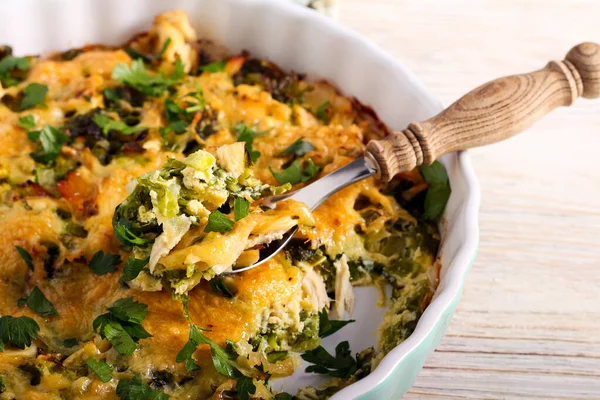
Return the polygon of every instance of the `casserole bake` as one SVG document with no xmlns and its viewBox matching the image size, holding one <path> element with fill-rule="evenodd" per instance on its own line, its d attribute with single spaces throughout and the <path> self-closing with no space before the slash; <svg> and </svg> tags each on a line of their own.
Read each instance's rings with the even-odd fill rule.
<svg viewBox="0 0 600 400">
<path fill-rule="evenodd" d="M 130 174 L 132 175 L 127 178 L 132 178 L 142 173 L 142 172 L 146 172 L 148 170 L 140 171 L 142 170 L 135 171 L 131 169 L 129 165 L 127 167 L 127 173 L 132 173 Z M 79 202 L 75 201 L 74 203 L 81 207 L 82 208 L 82 212 L 87 212 L 86 207 L 89 204 L 84 201 Z M 90 260 L 95 257 L 96 253 L 97 252 L 93 252 L 91 253 L 86 255 L 86 261 L 90 261 L 91 264 Z M 150 341 L 155 340 L 156 335 L 152 338 L 140 338 L 140 347 L 144 341 Z M 152 312 L 150 312 L 147 317 L 146 322 L 145 320 L 144 324 L 150 324 L 150 319 L 152 315 Z M 152 168 L 149 166 L 149 169 L 155 169 L 159 167 L 161 163 L 156 163 L 156 164 L 152 166 Z M 191 301 L 190 304 L 190 308 L 194 308 L 194 304 L 198 304 L 198 302 Z M 84 55 L 85 56 L 92 53 L 88 53 L 80 56 L 79 56 L 73 60 L 75 61 L 79 57 L 83 57 L 83 59 L 85 59 Z M 101 228 L 103 227 L 100 225 L 91 224 L 89 225 L 94 225 L 94 228 L 98 227 Z M 162 323 L 166 322 L 164 316 L 162 316 L 161 321 Z M 173 327 L 177 325 L 178 324 L 173 324 L 169 323 L 168 326 Z M 164 75 L 167 76 L 171 76 L 167 70 Z M 295 141 L 290 142 L 286 143 L 286 146 L 288 146 L 292 143 Z M 57 306 L 57 309 L 60 315 L 60 311 L 61 311 L 59 306 Z M 188 329 L 185 329 L 185 333 L 184 336 L 187 336 L 187 333 Z M 213 329 L 213 332 L 215 332 L 215 336 L 218 329 Z M 205 370 L 209 370 L 210 365 L 208 365 L 205 369 Z M 318 106 L 313 108 L 313 111 L 316 112 L 316 108 L 318 108 Z M 272 176 L 265 178 L 268 179 L 273 179 L 273 176 Z M 260 143 L 259 139 L 257 140 L 257 147 Z M 143 126 L 141 123 L 133 125 L 135 126 L 139 125 Z M 68 183 L 71 181 L 68 179 L 64 181 Z M 200 386 L 194 385 L 195 388 L 200 388 Z M 283 150 L 287 147 L 282 147 L 282 148 L 278 150 Z M 165 297 L 166 301 L 170 298 L 167 296 Z M 172 350 L 171 352 L 172 354 L 173 356 L 173 352 L 176 352 L 176 350 Z M 185 343 L 185 338 L 181 344 L 180 342 L 181 345 Z M 92 120 L 94 120 L 94 116 L 90 116 Z M 95 158 L 99 159 L 96 154 L 94 156 Z M 195 312 L 192 310 L 189 311 L 193 314 Z M 122 200 L 124 196 L 120 196 L 122 197 L 118 201 Z M 151 302 L 145 302 L 144 300 L 144 304 L 147 304 Z M 151 295 L 154 296 L 158 294 L 154 293 Z M 118 117 L 114 117 L 116 118 L 112 120 L 119 122 L 115 119 Z M 107 305 L 111 304 L 111 302 L 107 302 Z M 333 118 L 337 117 L 334 113 Z M 147 330 L 154 334 L 150 329 Z M 104 204 L 104 202 L 100 202 L 99 204 Z M 117 204 L 113 204 L 113 209 L 114 207 Z M 151 149 L 146 149 L 144 150 L 148 151 Z M 110 194 L 114 196 L 114 193 L 110 193 Z M 146 295 L 140 294 L 140 296 L 144 296 Z M 150 308 L 151 310 L 152 306 L 150 303 Z M 124 180 L 126 181 L 130 179 L 123 179 Z M 102 214 L 99 211 L 98 215 Z M 97 247 L 102 249 L 102 246 Z M 199 293 L 199 290 L 194 291 Z M 206 335 L 211 336 L 211 333 Z M 112 132 L 109 129 L 109 133 Z M 48 250 L 46 250 L 46 253 L 48 253 Z M 139 302 L 142 299 L 138 299 Z M 219 341 L 222 343 L 223 341 L 224 340 Z M 100 192 L 103 193 L 102 189 Z M 109 274 L 104 274 L 107 275 L 111 275 Z M 51 318 L 55 318 L 53 317 L 48 317 Z M 122 294 L 125 292 L 121 292 Z M 220 315 L 221 317 L 224 315 Z M 199 351 L 200 353 L 203 351 Z M 194 319 L 194 317 L 191 318 Z M 181 348 L 181 346 L 178 347 Z M 150 140 L 152 139 L 147 139 Z M 82 199 L 77 199 L 80 200 Z M 200 390 L 202 389 L 197 389 Z"/>
</svg>

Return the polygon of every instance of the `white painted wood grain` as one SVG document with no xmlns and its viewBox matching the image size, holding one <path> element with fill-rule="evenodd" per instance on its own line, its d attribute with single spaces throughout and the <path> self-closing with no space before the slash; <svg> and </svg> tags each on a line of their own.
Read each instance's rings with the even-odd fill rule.
<svg viewBox="0 0 600 400">
<path fill-rule="evenodd" d="M 556 110 L 524 134 L 499 144 L 471 152 L 482 189 L 480 252 L 467 280 L 462 300 L 443 342 L 427 363 L 406 400 L 477 399 L 600 399 L 600 101 L 579 100 L 572 108 Z M 496 77 L 540 68 L 550 59 L 562 59 L 570 47 L 582 41 L 600 41 L 600 1 L 590 0 L 493 0 L 483 1 L 449 0 L 341 0 L 340 21 L 370 38 L 410 67 L 446 106 L 472 88 Z M 558 162 L 566 157 L 570 162 Z"/>
</svg>

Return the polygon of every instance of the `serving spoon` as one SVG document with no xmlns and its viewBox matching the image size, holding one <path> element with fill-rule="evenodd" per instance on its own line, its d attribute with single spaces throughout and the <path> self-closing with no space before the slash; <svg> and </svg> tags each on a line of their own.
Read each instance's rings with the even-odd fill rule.
<svg viewBox="0 0 600 400">
<path fill-rule="evenodd" d="M 521 132 L 542 117 L 559 106 L 570 106 L 578 97 L 591 98 L 600 97 L 600 45 L 593 43 L 582 43 L 570 50 L 563 61 L 551 61 L 543 69 L 530 73 L 499 78 L 474 89 L 437 115 L 425 121 L 412 123 L 403 131 L 393 133 L 380 140 L 372 140 L 367 145 L 365 155 L 297 191 L 262 199 L 261 205 L 273 208 L 278 201 L 292 199 L 303 202 L 312 210 L 344 187 L 368 177 L 373 176 L 386 183 L 399 173 L 411 170 L 420 165 L 428 165 L 444 154 L 499 142 Z M 261 250 L 259 260 L 252 265 L 233 270 L 232 273 L 244 271 L 262 264 L 283 249 L 298 229 L 294 227 L 279 240 L 271 242 Z"/>
</svg>

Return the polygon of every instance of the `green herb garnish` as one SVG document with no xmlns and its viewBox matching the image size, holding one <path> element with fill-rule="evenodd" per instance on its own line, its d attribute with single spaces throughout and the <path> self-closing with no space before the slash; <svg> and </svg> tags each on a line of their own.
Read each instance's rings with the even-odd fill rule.
<svg viewBox="0 0 600 400">
<path fill-rule="evenodd" d="M 0 317 L 0 353 L 4 350 L 5 345 L 10 345 L 15 348 L 22 349 L 31 346 L 31 341 L 37 339 L 40 328 L 38 324 L 32 319 L 26 316 L 18 317 L 6 316 Z"/>
<path fill-rule="evenodd" d="M 260 157 L 261 153 L 253 150 L 253 142 L 256 137 L 264 136 L 268 132 L 257 132 L 244 124 L 239 124 L 235 127 L 238 134 L 238 138 L 237 141 L 246 143 L 246 148 L 252 162 L 256 162 L 256 160 Z"/>
<path fill-rule="evenodd" d="M 118 382 L 116 389 L 116 393 L 119 397 L 120 400 L 168 400 L 169 396 L 162 392 L 153 389 L 138 377 L 134 376 L 131 380 L 123 379 Z"/>
<path fill-rule="evenodd" d="M 189 340 L 176 357 L 176 362 L 182 362 L 190 359 L 195 351 L 196 347 L 202 344 L 208 344 L 211 350 L 213 365 L 218 373 L 231 378 L 235 378 L 241 375 L 239 372 L 230 362 L 231 358 L 227 351 L 222 347 L 217 344 L 211 339 L 202 334 L 202 329 L 191 323 L 190 328 Z"/>
<path fill-rule="evenodd" d="M 323 338 L 331 335 L 336 332 L 342 328 L 346 325 L 352 322 L 355 322 L 355 320 L 329 320 L 327 309 L 324 309 L 319 312 L 319 337 Z"/>
<path fill-rule="evenodd" d="M 20 127 L 29 131 L 35 129 L 36 123 L 35 125 L 35 120 L 33 115 L 26 115 L 28 116 L 23 116 L 19 118 L 17 125 Z"/>
<path fill-rule="evenodd" d="M 348 341 L 343 341 L 336 346 L 335 353 L 335 357 L 330 354 L 321 346 L 320 346 L 301 355 L 302 359 L 312 364 L 305 369 L 305 372 L 322 374 L 340 378 L 348 378 L 357 371 L 357 363 L 355 359 L 351 354 Z"/>
<path fill-rule="evenodd" d="M 34 271 L 33 259 L 30 253 L 28 252 L 23 248 L 19 246 L 15 246 L 15 247 L 19 254 L 30 270 Z"/>
<path fill-rule="evenodd" d="M 184 67 L 181 60 L 177 60 L 175 71 L 170 76 L 165 76 L 161 73 L 156 75 L 151 75 L 145 68 L 144 63 L 141 59 L 132 60 L 131 67 L 124 63 L 120 63 L 112 70 L 112 78 L 118 81 L 134 88 L 147 95 L 155 97 L 159 97 L 167 90 L 179 82 L 184 74 Z"/>
<path fill-rule="evenodd" d="M 36 285 L 32 290 L 25 303 L 28 307 L 39 314 L 40 316 L 45 317 L 52 315 L 58 315 L 58 313 L 50 301 L 48 300 Z"/>
<path fill-rule="evenodd" d="M 303 165 L 299 160 L 294 160 L 290 166 L 280 172 L 275 172 L 269 167 L 270 171 L 280 185 L 288 183 L 293 185 L 301 182 L 305 182 L 311 179 L 319 172 L 321 168 L 315 165 L 312 159 L 308 159 Z"/>
<path fill-rule="evenodd" d="M 307 153 L 315 149 L 315 148 L 311 143 L 306 141 L 301 138 L 299 138 L 280 154 L 292 154 L 298 157 L 302 157 Z"/>
<path fill-rule="evenodd" d="M 135 302 L 132 297 L 117 300 L 111 307 L 108 307 L 109 313 L 101 315 L 93 321 L 93 329 L 100 334 L 100 336 L 108 340 L 118 353 L 122 355 L 131 355 L 137 348 L 135 341 L 153 336 L 145 330 L 141 324 L 148 313 L 146 304 Z"/>
<path fill-rule="evenodd" d="M 119 219 L 114 222 L 114 232 L 115 236 L 123 245 L 132 246 L 146 246 L 152 242 L 151 240 L 137 236 L 130 228 L 129 223 L 125 220 Z"/>
<path fill-rule="evenodd" d="M 234 201 L 234 211 L 235 221 L 237 221 L 247 216 L 249 213 L 250 202 L 244 198 L 240 197 L 236 197 Z"/>
<path fill-rule="evenodd" d="M 229 285 L 224 279 L 219 277 L 215 277 L 209 281 L 210 286 L 213 292 L 218 293 L 228 298 L 233 298 L 236 290 L 232 290 Z"/>
<path fill-rule="evenodd" d="M 14 70 L 27 71 L 29 68 L 30 64 L 28 59 L 24 57 L 15 57 L 10 55 L 3 58 L 0 62 L 0 79 L 3 86 L 7 87 L 16 85 L 19 81 L 10 75 Z"/>
<path fill-rule="evenodd" d="M 127 282 L 135 279 L 143 269 L 146 264 L 148 264 L 149 258 L 143 259 L 137 259 L 131 256 L 127 261 L 123 269 L 123 273 L 120 278 L 120 282 Z"/>
<path fill-rule="evenodd" d="M 68 338 L 63 341 L 63 346 L 69 348 L 73 347 L 78 345 L 78 340 L 75 338 Z"/>
<path fill-rule="evenodd" d="M 318 106 L 317 110 L 316 110 L 315 114 L 317 118 L 326 123 L 329 123 L 330 119 L 328 112 L 328 108 L 330 104 L 330 102 L 329 101 L 325 101 L 325 102 Z"/>
<path fill-rule="evenodd" d="M 208 72 L 211 73 L 224 71 L 226 65 L 224 61 L 218 61 L 202 66 L 200 66 L 199 69 L 204 72 Z"/>
<path fill-rule="evenodd" d="M 121 263 L 121 259 L 120 255 L 105 253 L 101 250 L 93 255 L 91 259 L 89 264 L 89 268 L 97 275 L 102 275 L 108 273 L 113 272 L 117 270 L 116 266 Z"/>
<path fill-rule="evenodd" d="M 107 116 L 103 114 L 96 114 L 92 119 L 95 124 L 102 128 L 104 134 L 106 135 L 112 130 L 117 131 L 125 135 L 131 135 L 138 132 L 148 129 L 148 128 L 141 126 L 130 126 L 120 121 L 116 121 Z"/>
<path fill-rule="evenodd" d="M 252 378 L 250 377 L 242 376 L 237 379 L 236 385 L 236 391 L 238 396 L 240 400 L 249 400 L 251 395 L 256 394 L 256 387 Z"/>
<path fill-rule="evenodd" d="M 229 231 L 233 229 L 234 222 L 230 219 L 224 214 L 217 210 L 215 210 L 210 214 L 208 218 L 208 222 L 203 232 L 217 232 L 221 233 Z"/>
<path fill-rule="evenodd" d="M 100 361 L 90 358 L 86 363 L 89 368 L 99 377 L 101 381 L 107 383 L 112 379 L 113 368 L 104 361 L 100 360 Z"/>
<path fill-rule="evenodd" d="M 31 156 L 34 160 L 43 164 L 49 164 L 55 161 L 60 154 L 62 146 L 70 140 L 66 134 L 60 130 L 49 125 L 47 125 L 41 130 L 28 132 L 28 136 L 30 140 L 35 141 L 39 140 L 43 148 L 31 154 Z"/>
<path fill-rule="evenodd" d="M 23 88 L 23 96 L 17 111 L 22 111 L 36 106 L 43 105 L 43 102 L 48 92 L 48 87 L 45 85 L 37 83 L 32 83 Z"/>
<path fill-rule="evenodd" d="M 430 185 L 425 196 L 423 219 L 433 220 L 439 217 L 444 210 L 450 196 L 451 190 L 447 173 L 443 165 L 439 161 L 434 161 L 430 166 L 423 165 L 418 167 L 425 180 Z"/>
</svg>

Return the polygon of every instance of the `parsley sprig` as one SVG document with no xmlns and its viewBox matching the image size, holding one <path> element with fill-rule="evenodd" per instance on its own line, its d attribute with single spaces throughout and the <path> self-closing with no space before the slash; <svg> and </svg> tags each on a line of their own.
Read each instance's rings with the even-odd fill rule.
<svg viewBox="0 0 600 400">
<path fill-rule="evenodd" d="M 297 157 L 302 157 L 307 153 L 315 149 L 315 148 L 310 142 L 306 141 L 301 137 L 294 142 L 280 154 L 282 155 L 291 154 Z"/>
<path fill-rule="evenodd" d="M 233 282 L 227 281 L 226 282 L 226 278 L 219 277 L 215 277 L 209 281 L 211 289 L 216 293 L 220 294 L 225 297 L 230 298 L 234 297 L 235 293 L 237 292 L 237 288 L 234 286 Z"/>
<path fill-rule="evenodd" d="M 19 246 L 15 246 L 16 249 L 19 254 L 30 270 L 34 271 L 33 259 L 30 253 L 26 250 L 23 248 Z"/>
<path fill-rule="evenodd" d="M 307 182 L 320 172 L 321 168 L 315 164 L 310 158 L 303 163 L 299 160 L 294 160 L 291 165 L 280 172 L 276 172 L 270 166 L 269 168 L 272 174 L 280 185 L 288 183 L 293 185 L 302 182 Z"/>
<path fill-rule="evenodd" d="M 318 107 L 315 112 L 315 114 L 319 120 L 323 121 L 325 123 L 329 123 L 330 119 L 329 113 L 330 105 L 330 101 L 326 101 L 321 104 Z"/>
<path fill-rule="evenodd" d="M 244 198 L 240 197 L 236 197 L 234 201 L 234 213 L 235 221 L 238 221 L 243 218 L 246 217 L 249 213 L 250 202 Z"/>
<path fill-rule="evenodd" d="M 335 356 L 331 355 L 327 350 L 320 346 L 313 350 L 308 351 L 301 355 L 302 359 L 312 364 L 307 367 L 304 371 L 320 374 L 328 375 L 333 377 L 344 378 L 349 377 L 358 370 L 356 358 L 352 357 L 348 341 L 343 341 L 336 346 L 335 351 Z"/>
<path fill-rule="evenodd" d="M 105 253 L 101 250 L 93 255 L 91 259 L 89 264 L 89 268 L 97 275 L 103 275 L 107 273 L 113 272 L 117 270 L 116 266 L 121 263 L 121 259 L 120 255 Z"/>
<path fill-rule="evenodd" d="M 112 379 L 113 368 L 104 361 L 100 360 L 96 360 L 92 358 L 89 358 L 86 363 L 89 368 L 99 377 L 101 381 L 107 383 Z"/>
<path fill-rule="evenodd" d="M 137 278 L 137 277 L 143 269 L 149 262 L 149 258 L 142 259 L 138 259 L 131 256 L 127 261 L 123 269 L 123 273 L 119 280 L 121 282 L 128 282 L 133 280 Z"/>
<path fill-rule="evenodd" d="M 155 97 L 159 97 L 167 90 L 178 83 L 184 75 L 184 67 L 181 60 L 177 60 L 174 73 L 166 76 L 162 73 L 154 75 L 150 74 L 145 68 L 144 63 L 141 59 L 134 59 L 129 67 L 126 63 L 120 63 L 112 70 L 112 78 L 120 82 L 132 87 L 141 92 L 147 95 Z"/>
<path fill-rule="evenodd" d="M 28 71 L 30 64 L 28 59 L 24 57 L 16 57 L 11 55 L 3 58 L 0 62 L 0 80 L 3 86 L 7 87 L 16 85 L 19 81 L 18 79 L 15 79 L 14 74 L 20 71 Z"/>
<path fill-rule="evenodd" d="M 234 221 L 230 219 L 224 214 L 218 210 L 216 210 L 210 213 L 208 218 L 208 222 L 204 230 L 205 233 L 212 232 L 217 232 L 221 233 L 233 230 Z"/>
<path fill-rule="evenodd" d="M 203 72 L 207 72 L 212 73 L 224 71 L 226 65 L 224 61 L 215 61 L 215 62 L 202 66 L 198 68 Z"/>
<path fill-rule="evenodd" d="M 39 314 L 40 316 L 45 317 L 52 315 L 58 315 L 58 313 L 52 304 L 45 296 L 41 290 L 36 286 L 32 290 L 27 299 L 21 302 L 26 305 L 31 309 Z"/>
<path fill-rule="evenodd" d="M 119 132 L 124 135 L 131 135 L 148 129 L 147 127 L 141 126 L 130 126 L 121 121 L 117 121 L 112 119 L 106 115 L 102 114 L 95 114 L 92 119 L 95 124 L 102 128 L 104 135 L 108 135 L 110 131 L 114 130 Z"/>
<path fill-rule="evenodd" d="M 172 98 L 165 99 L 164 106 L 164 110 L 167 126 L 160 129 L 160 131 L 163 136 L 171 132 L 173 132 L 178 135 L 186 132 L 187 128 L 194 118 L 197 112 L 204 110 L 206 103 L 203 92 L 200 86 L 196 86 L 196 91 L 185 93 L 179 100 L 183 100 L 180 105 Z"/>
<path fill-rule="evenodd" d="M 29 84 L 23 89 L 22 96 L 20 103 L 18 107 L 18 111 L 26 110 L 37 106 L 44 105 L 43 102 L 48 92 L 48 87 L 42 84 L 34 82 Z"/>
<path fill-rule="evenodd" d="M 191 365 L 193 362 L 192 356 L 198 346 L 202 344 L 210 345 L 212 359 L 214 367 L 219 374 L 231 378 L 236 378 L 242 375 L 240 373 L 231 363 L 232 356 L 228 353 L 226 349 L 220 346 L 202 333 L 202 329 L 191 323 L 190 327 L 189 340 L 176 357 L 176 362 L 182 362 L 186 361 L 186 370 L 188 365 L 188 360 L 192 359 Z"/>
<path fill-rule="evenodd" d="M 355 322 L 355 320 L 330 320 L 328 314 L 327 310 L 325 308 L 319 312 L 319 337 L 324 338 L 333 334 L 345 326 L 350 323 Z"/>
<path fill-rule="evenodd" d="M 43 129 L 38 131 L 32 131 L 27 134 L 29 139 L 34 142 L 39 140 L 42 147 L 31 153 L 31 157 L 36 161 L 43 164 L 50 164 L 56 160 L 60 154 L 63 145 L 69 142 L 70 138 L 61 130 L 46 124 Z"/>
<path fill-rule="evenodd" d="M 135 376 L 131 379 L 123 379 L 118 382 L 116 389 L 116 393 L 119 397 L 120 400 L 168 400 L 169 396 L 162 392 L 151 388 L 148 384 L 144 383 L 139 377 Z"/>
<path fill-rule="evenodd" d="M 38 324 L 32 319 L 26 316 L 14 317 L 5 315 L 5 316 L 0 317 L 0 352 L 4 350 L 5 346 L 9 345 L 15 348 L 20 349 L 31 346 L 32 340 L 37 339 L 40 328 Z"/>
<path fill-rule="evenodd" d="M 33 115 L 29 115 L 20 117 L 17 123 L 18 126 L 29 131 L 34 130 L 36 126 L 35 121 L 35 119 Z"/>
<path fill-rule="evenodd" d="M 253 150 L 254 139 L 266 135 L 269 131 L 258 132 L 250 128 L 244 124 L 238 124 L 236 127 L 236 131 L 238 135 L 237 141 L 246 143 L 246 148 L 252 162 L 256 162 L 259 157 L 262 154 L 258 151 Z"/>
<path fill-rule="evenodd" d="M 130 355 L 137 349 L 136 342 L 140 339 L 148 338 L 153 336 L 147 332 L 141 324 L 148 313 L 146 304 L 141 303 L 134 301 L 132 297 L 118 299 L 111 307 L 108 307 L 108 313 L 100 315 L 93 322 L 93 328 L 102 337 L 109 341 L 118 353 L 122 355 Z"/>
</svg>

